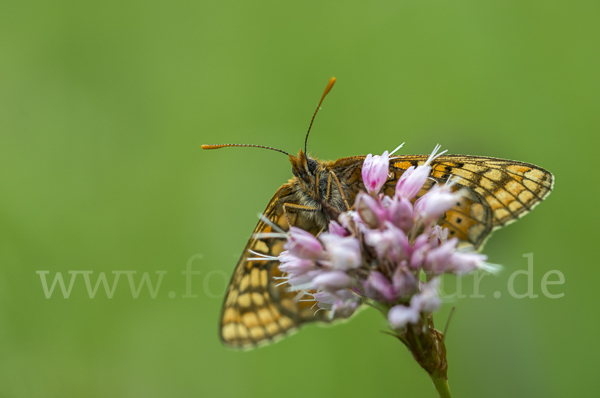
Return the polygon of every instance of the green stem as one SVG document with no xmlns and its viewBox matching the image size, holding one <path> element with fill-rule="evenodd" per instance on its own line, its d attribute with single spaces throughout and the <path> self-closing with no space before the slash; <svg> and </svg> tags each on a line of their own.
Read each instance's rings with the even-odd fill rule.
<svg viewBox="0 0 600 398">
<path fill-rule="evenodd" d="M 430 375 L 434 385 L 438 393 L 440 398 L 451 398 L 447 379 L 436 378 L 435 376 L 431 375 Z"/>
</svg>

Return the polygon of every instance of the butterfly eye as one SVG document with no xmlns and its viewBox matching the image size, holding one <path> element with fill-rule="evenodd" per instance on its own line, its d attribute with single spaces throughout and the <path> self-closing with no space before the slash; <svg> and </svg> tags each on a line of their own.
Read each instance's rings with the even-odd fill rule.
<svg viewBox="0 0 600 398">
<path fill-rule="evenodd" d="M 310 173 L 314 175 L 317 167 L 318 163 L 316 160 L 309 158 L 307 160 L 307 165 L 310 172 Z"/>
</svg>

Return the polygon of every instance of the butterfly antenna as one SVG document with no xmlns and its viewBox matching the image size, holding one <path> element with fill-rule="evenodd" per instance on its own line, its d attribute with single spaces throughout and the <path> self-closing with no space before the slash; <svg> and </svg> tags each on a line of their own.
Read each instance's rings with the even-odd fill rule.
<svg viewBox="0 0 600 398">
<path fill-rule="evenodd" d="M 270 147 L 258 145 L 244 144 L 220 144 L 216 145 L 202 145 L 201 148 L 207 150 L 218 149 L 226 147 L 253 147 L 267 149 L 280 152 L 289 156 L 290 156 L 288 153 L 282 150 Z"/>
<path fill-rule="evenodd" d="M 305 154 L 307 151 L 307 142 L 310 131 L 317 113 L 326 95 L 329 93 L 336 81 L 336 77 L 332 77 L 329 82 L 326 88 L 316 109 L 311 120 L 308 131 L 306 135 L 305 142 Z"/>
</svg>

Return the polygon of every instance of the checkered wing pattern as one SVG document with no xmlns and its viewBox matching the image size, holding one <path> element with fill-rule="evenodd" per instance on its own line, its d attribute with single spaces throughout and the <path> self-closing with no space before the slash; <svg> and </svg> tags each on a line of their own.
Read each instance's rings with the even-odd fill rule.
<svg viewBox="0 0 600 398">
<path fill-rule="evenodd" d="M 232 277 L 223 306 L 220 325 L 220 336 L 225 345 L 234 348 L 246 349 L 274 342 L 295 331 L 302 323 L 310 321 L 329 322 L 329 311 L 321 310 L 317 312 L 317 308 L 313 308 L 314 302 L 302 301 L 297 292 L 288 291 L 283 280 L 277 279 L 282 276 L 278 268 L 279 262 L 275 260 L 259 260 L 260 256 L 253 254 L 250 250 L 263 255 L 277 257 L 284 249 L 285 239 L 264 236 L 277 231 L 271 226 L 275 225 L 284 231 L 288 231 L 290 223 L 316 235 L 319 231 L 311 218 L 301 211 L 288 208 L 284 214 L 283 204 L 297 204 L 291 185 L 287 184 L 280 188 L 273 197 L 264 213 L 264 217 L 270 221 L 271 225 L 262 219 L 258 224 L 240 259 Z"/>
</svg>

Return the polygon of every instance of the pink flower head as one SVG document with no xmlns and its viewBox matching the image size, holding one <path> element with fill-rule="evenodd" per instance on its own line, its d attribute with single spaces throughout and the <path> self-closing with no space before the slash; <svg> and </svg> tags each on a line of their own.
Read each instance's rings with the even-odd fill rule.
<svg viewBox="0 0 600 398">
<path fill-rule="evenodd" d="M 438 153 L 440 146 L 436 147 L 426 162 L 417 167 L 409 167 L 399 179 L 393 197 L 379 193 L 387 180 L 390 156 L 387 151 L 381 156 L 367 156 L 363 165 L 362 176 L 367 192 L 358 192 L 354 201 L 354 208 L 339 214 L 337 220 L 329 222 L 328 232 L 321 233 L 318 238 L 299 228 L 291 227 L 285 249 L 277 258 L 280 262 L 279 269 L 284 275 L 273 277 L 288 284 L 288 289 L 297 291 L 297 300 L 304 295 L 312 296 L 319 310 L 327 310 L 331 319 L 351 316 L 362 302 L 372 305 L 384 313 L 393 331 L 414 353 L 423 351 L 423 345 L 416 346 L 414 342 L 401 339 L 414 330 L 417 340 L 429 333 L 428 340 L 421 340 L 428 344 L 439 337 L 439 331 L 431 334 L 427 327 L 430 314 L 442 305 L 438 290 L 440 279 L 437 275 L 443 273 L 461 274 L 477 269 L 494 272 L 496 266 L 486 263 L 487 256 L 459 250 L 459 238 L 448 239 L 449 231 L 436 222 L 460 200 L 460 195 L 451 184 L 431 186 L 427 181 L 432 173 L 431 162 L 443 153 Z M 271 260 L 276 257 L 254 252 L 260 259 Z M 415 329 L 401 330 L 409 324 L 416 324 Z M 427 284 L 420 281 L 424 272 L 427 276 Z M 425 192 L 419 199 L 415 201 L 420 192 Z"/>
<path fill-rule="evenodd" d="M 319 240 L 310 233 L 299 228 L 292 226 L 291 225 L 289 233 L 289 238 L 284 247 L 284 248 L 288 250 L 290 254 L 302 259 L 315 260 L 320 257 L 323 252 L 323 248 Z"/>
<path fill-rule="evenodd" d="M 389 156 L 388 151 L 385 151 L 381 156 L 377 155 L 373 156 L 370 153 L 365 159 L 362 169 L 362 178 L 367 191 L 371 194 L 378 194 L 385 182 L 386 182 L 389 170 Z"/>
</svg>

